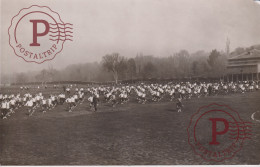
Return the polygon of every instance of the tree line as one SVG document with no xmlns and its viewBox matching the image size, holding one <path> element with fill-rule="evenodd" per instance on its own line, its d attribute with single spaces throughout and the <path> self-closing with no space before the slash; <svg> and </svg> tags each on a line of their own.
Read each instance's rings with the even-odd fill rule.
<svg viewBox="0 0 260 167">
<path fill-rule="evenodd" d="M 236 56 L 244 52 L 253 48 L 257 48 L 260 49 L 260 45 L 256 45 L 248 48 L 244 48 L 240 47 L 235 49 L 230 55 L 225 52 L 214 49 L 210 52 L 198 51 L 194 53 L 190 53 L 186 50 L 182 50 L 167 57 L 159 57 L 151 55 L 143 55 L 141 52 L 134 57 L 128 58 L 118 53 L 110 53 L 103 56 L 101 61 L 99 62 L 70 65 L 61 70 L 50 68 L 35 72 L 23 73 L 19 73 L 12 75 L 12 79 L 8 76 L 12 83 L 41 82 L 41 83 L 59 81 L 74 81 L 97 82 L 104 82 L 113 81 L 117 83 L 120 80 L 151 79 L 168 79 L 197 78 L 201 77 L 220 78 L 225 75 L 227 60 L 228 57 Z M 6 80 L 7 76 L 2 76 L 2 82 Z"/>
</svg>

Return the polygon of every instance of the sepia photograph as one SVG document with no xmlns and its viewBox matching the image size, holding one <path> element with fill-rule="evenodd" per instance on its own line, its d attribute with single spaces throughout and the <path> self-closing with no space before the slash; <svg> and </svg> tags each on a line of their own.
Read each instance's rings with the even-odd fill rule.
<svg viewBox="0 0 260 167">
<path fill-rule="evenodd" d="M 210 165 L 260 165 L 260 0 L 0 0 L 1 41 L 0 50 L 0 166 L 15 165 L 86 165 Z"/>
</svg>

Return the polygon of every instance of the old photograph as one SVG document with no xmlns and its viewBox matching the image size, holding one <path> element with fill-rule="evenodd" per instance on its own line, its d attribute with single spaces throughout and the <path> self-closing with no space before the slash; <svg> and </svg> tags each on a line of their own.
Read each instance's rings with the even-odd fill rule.
<svg viewBox="0 0 260 167">
<path fill-rule="evenodd" d="M 260 165 L 260 0 L 254 0 L 0 0 L 1 25 L 0 66 L 0 165 L 143 165 Z"/>
</svg>

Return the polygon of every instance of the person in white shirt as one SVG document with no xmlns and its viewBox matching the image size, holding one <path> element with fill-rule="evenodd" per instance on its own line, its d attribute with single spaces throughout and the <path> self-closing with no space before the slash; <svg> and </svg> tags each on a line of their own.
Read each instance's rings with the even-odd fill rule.
<svg viewBox="0 0 260 167">
<path fill-rule="evenodd" d="M 3 119 L 7 119 L 7 117 L 9 109 L 9 102 L 5 99 L 4 99 L 1 105 L 2 117 Z"/>
<path fill-rule="evenodd" d="M 65 94 L 61 93 L 59 96 L 60 101 L 59 99 L 60 103 L 60 104 L 64 104 L 65 100 Z"/>
<path fill-rule="evenodd" d="M 68 103 L 69 108 L 69 112 L 72 112 L 72 98 L 70 97 L 66 99 L 66 103 Z"/>
<path fill-rule="evenodd" d="M 36 98 L 36 106 L 39 106 L 40 105 L 41 95 L 39 94 L 40 95 L 36 95 L 35 100 Z"/>
<path fill-rule="evenodd" d="M 72 96 L 71 99 L 72 108 L 76 107 L 76 101 L 75 96 Z"/>
<path fill-rule="evenodd" d="M 47 106 L 49 110 L 53 107 L 52 100 L 50 96 L 47 100 Z"/>
<path fill-rule="evenodd" d="M 16 108 L 15 103 L 16 105 L 16 101 L 13 97 L 10 101 L 10 111 L 11 113 L 15 113 L 14 109 Z"/>
<path fill-rule="evenodd" d="M 78 101 L 78 95 L 76 94 L 74 95 L 73 96 L 74 100 L 75 98 L 75 103 L 79 102 Z"/>
<path fill-rule="evenodd" d="M 90 96 L 88 99 L 88 100 L 91 104 L 93 101 L 93 96 Z"/>
<path fill-rule="evenodd" d="M 79 92 L 79 98 L 80 104 L 82 104 L 84 100 L 84 92 Z"/>
<path fill-rule="evenodd" d="M 69 94 L 70 94 L 70 88 L 66 88 L 66 93 Z"/>
<path fill-rule="evenodd" d="M 55 106 L 55 96 L 51 95 L 51 98 L 50 96 L 52 103 L 52 105 Z"/>
<path fill-rule="evenodd" d="M 17 102 L 16 109 L 17 109 L 22 106 L 22 99 L 19 95 L 17 98 Z"/>
<path fill-rule="evenodd" d="M 31 98 L 26 102 L 25 106 L 29 107 L 28 108 L 29 116 L 31 116 L 34 112 L 34 107 L 33 109 L 34 104 L 33 103 L 33 99 Z"/>
<path fill-rule="evenodd" d="M 32 98 L 33 106 L 32 106 L 35 110 L 36 106 L 36 98 L 34 98 L 36 97 Z"/>
</svg>

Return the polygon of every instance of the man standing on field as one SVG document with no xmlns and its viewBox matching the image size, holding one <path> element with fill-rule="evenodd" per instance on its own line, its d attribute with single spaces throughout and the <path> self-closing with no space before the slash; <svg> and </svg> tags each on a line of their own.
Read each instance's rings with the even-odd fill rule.
<svg viewBox="0 0 260 167">
<path fill-rule="evenodd" d="M 93 100 L 93 104 L 95 112 L 97 111 L 97 106 L 98 100 L 97 95 L 94 95 Z"/>
</svg>

